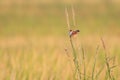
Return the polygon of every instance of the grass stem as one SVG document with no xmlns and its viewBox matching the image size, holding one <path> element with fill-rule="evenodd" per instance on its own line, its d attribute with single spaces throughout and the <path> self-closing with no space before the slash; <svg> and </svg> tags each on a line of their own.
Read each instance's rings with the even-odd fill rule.
<svg viewBox="0 0 120 80">
<path fill-rule="evenodd" d="M 78 62 L 76 52 L 75 48 L 73 44 L 72 38 L 70 36 L 70 41 L 72 49 L 73 53 L 72 51 L 74 59 L 73 62 L 74 60 L 74 64 L 76 68 L 76 73 L 78 73 L 78 79 L 81 80 L 81 72 L 80 71 Z"/>
</svg>

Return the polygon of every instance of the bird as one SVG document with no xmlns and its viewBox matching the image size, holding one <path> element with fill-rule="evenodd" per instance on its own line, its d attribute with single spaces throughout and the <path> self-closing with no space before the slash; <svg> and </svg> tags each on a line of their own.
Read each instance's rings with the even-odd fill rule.
<svg viewBox="0 0 120 80">
<path fill-rule="evenodd" d="M 71 37 L 75 35 L 79 32 L 81 31 L 79 30 L 70 30 L 69 33 L 70 38 Z"/>
</svg>

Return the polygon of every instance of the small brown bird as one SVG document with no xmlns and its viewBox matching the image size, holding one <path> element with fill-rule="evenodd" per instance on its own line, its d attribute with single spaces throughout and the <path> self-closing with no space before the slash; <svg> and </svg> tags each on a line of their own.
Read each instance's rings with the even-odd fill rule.
<svg viewBox="0 0 120 80">
<path fill-rule="evenodd" d="M 77 30 L 70 30 L 69 34 L 70 36 L 71 37 L 75 35 L 79 32 L 81 31 Z"/>
</svg>

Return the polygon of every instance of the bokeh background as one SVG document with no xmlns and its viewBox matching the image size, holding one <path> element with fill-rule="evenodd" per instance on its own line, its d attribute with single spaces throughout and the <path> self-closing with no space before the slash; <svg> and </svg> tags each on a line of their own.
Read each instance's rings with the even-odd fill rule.
<svg viewBox="0 0 120 80">
<path fill-rule="evenodd" d="M 120 63 L 120 1 L 118 0 L 82 0 L 78 1 L 64 0 L 61 1 L 57 0 L 0 0 L 0 76 L 1 80 L 54 80 L 52 79 L 59 80 L 73 80 L 73 72 L 74 67 L 70 65 L 71 63 L 64 49 L 67 49 L 69 53 L 71 53 L 71 49 L 69 40 L 68 35 L 68 29 L 66 21 L 65 8 L 67 5 L 70 18 L 70 25 L 71 25 L 73 29 L 79 29 L 80 31 L 75 42 L 77 46 L 79 52 L 82 52 L 79 50 L 81 43 L 85 49 L 87 60 L 85 61 L 91 61 L 87 63 L 92 63 L 92 57 L 94 54 L 97 45 L 100 45 L 100 53 L 101 53 L 98 58 L 98 62 L 102 63 L 102 55 L 103 51 L 101 46 L 100 37 L 103 37 L 104 40 L 107 48 L 107 50 L 110 54 L 109 55 L 117 56 L 116 61 L 117 65 L 118 64 Z M 76 24 L 76 26 L 73 26 L 71 10 L 71 9 L 70 5 L 73 4 L 75 12 Z M 116 70 L 115 74 L 116 76 L 116 80 L 120 80 L 119 73 L 119 66 Z M 89 67 L 92 64 L 88 64 Z M 88 67 L 88 71 L 89 73 L 89 69 Z"/>
</svg>

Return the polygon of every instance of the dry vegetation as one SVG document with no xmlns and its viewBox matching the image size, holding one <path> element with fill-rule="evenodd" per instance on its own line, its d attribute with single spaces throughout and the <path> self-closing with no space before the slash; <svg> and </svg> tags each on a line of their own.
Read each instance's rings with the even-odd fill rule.
<svg viewBox="0 0 120 80">
<path fill-rule="evenodd" d="M 0 4 L 0 61 L 0 79 L 3 80 L 74 80 L 74 69 L 75 69 L 73 61 L 71 55 L 72 50 L 70 44 L 69 39 L 67 33 L 67 28 L 64 11 L 64 5 L 62 4 L 55 5 L 47 4 L 49 5 L 29 4 L 18 4 L 14 4 L 11 2 L 13 1 L 9 2 L 5 0 Z M 104 63 L 104 55 L 105 51 L 101 42 L 100 37 L 102 36 L 103 39 L 105 43 L 107 54 L 109 57 L 113 57 L 111 61 L 110 60 L 110 65 L 114 64 L 118 66 L 113 69 L 111 74 L 115 76 L 115 80 L 119 80 L 120 70 L 119 63 L 120 65 L 120 36 L 119 38 L 120 32 L 120 18 L 119 13 L 120 15 L 119 5 L 111 3 L 110 4 L 110 5 L 103 2 L 99 4 L 98 3 L 93 5 L 85 3 L 76 4 L 75 6 L 77 27 L 81 30 L 77 37 L 74 41 L 76 50 L 79 55 L 80 62 L 81 58 L 82 52 L 81 47 L 82 46 L 83 48 L 85 53 L 85 57 L 87 77 L 91 75 L 94 61 L 94 57 L 96 52 L 96 47 L 99 45 L 98 53 L 96 63 L 95 73 L 97 73 Z M 105 76 L 106 66 L 101 73 L 98 78 L 98 80 L 105 80 Z M 69 51 L 67 55 L 65 50 Z"/>
<path fill-rule="evenodd" d="M 70 42 L 64 41 L 68 38 L 52 37 L 49 36 L 49 37 L 36 38 L 32 38 L 32 37 L 27 39 L 22 37 L 18 37 L 10 39 L 4 39 L 0 41 L 1 42 L 0 45 L 1 49 L 0 50 L 0 67 L 1 73 L 0 71 L 0 76 L 2 80 L 10 79 L 13 80 L 13 79 L 18 80 L 27 80 L 25 79 L 32 80 L 46 80 L 51 79 L 51 80 L 55 79 L 56 80 L 60 79 L 65 80 L 74 80 L 73 76 L 74 74 L 74 66 L 71 58 L 67 56 L 65 50 L 63 49 L 67 49 L 68 51 L 68 55 L 70 55 L 72 51 L 71 50 L 69 43 Z M 86 66 L 87 74 L 90 75 L 91 75 L 91 69 L 93 65 L 94 57 L 97 45 L 99 45 L 100 46 L 98 52 L 99 53 L 97 57 L 96 72 L 103 66 L 104 60 L 104 50 L 102 46 L 99 38 L 91 37 L 80 37 L 77 42 L 76 40 L 77 46 L 77 50 L 81 56 L 80 44 L 82 43 L 83 46 L 85 51 L 86 61 Z M 116 38 L 110 40 L 107 38 L 105 40 L 107 47 L 107 51 L 111 52 L 108 54 L 110 57 L 115 56 L 115 62 L 112 62 L 111 60 L 111 64 L 119 64 L 119 48 L 120 46 L 119 41 L 118 39 L 114 40 Z M 119 66 L 118 66 L 113 69 L 112 74 L 115 75 L 116 80 L 119 80 Z M 106 69 L 104 69 L 102 74 L 98 77 L 104 77 L 103 74 Z M 79 57 L 81 60 L 81 57 L 80 55 Z"/>
</svg>

